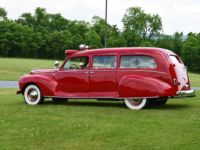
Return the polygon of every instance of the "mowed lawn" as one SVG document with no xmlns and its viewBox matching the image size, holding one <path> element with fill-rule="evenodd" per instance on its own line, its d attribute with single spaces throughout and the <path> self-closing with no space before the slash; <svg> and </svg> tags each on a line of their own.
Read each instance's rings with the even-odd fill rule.
<svg viewBox="0 0 200 150">
<path fill-rule="evenodd" d="M 55 104 L 49 98 L 43 105 L 33 106 L 24 104 L 22 95 L 15 95 L 16 89 L 0 89 L 0 149 L 35 149 L 53 149 L 68 149 L 66 150 L 75 149 L 79 150 L 108 149 L 120 150 L 135 149 L 186 149 L 199 150 L 200 144 L 200 92 L 197 90 L 197 97 L 193 98 L 179 99 L 171 99 L 165 106 L 159 107 L 152 107 L 148 109 L 137 111 L 132 111 L 126 108 L 123 102 L 101 102 L 94 100 L 71 100 L 67 103 L 61 104 Z"/>
<path fill-rule="evenodd" d="M 30 73 L 31 69 L 34 68 L 53 68 L 54 62 L 56 60 L 51 60 L 35 59 L 31 59 L 13 58 L 0 58 L 0 80 L 12 81 L 13 80 L 18 80 L 22 75 Z M 200 87 L 200 75 L 198 74 L 193 73 L 189 73 L 190 81 L 191 81 L 191 85 L 196 87 Z M 61 65 L 63 61 L 61 59 L 60 63 Z"/>
<path fill-rule="evenodd" d="M 30 73 L 31 69 L 34 68 L 53 68 L 54 62 L 55 60 L 51 60 L 35 59 L 31 59 L 13 58 L 0 58 L 0 80 L 12 81 L 13 80 L 18 80 L 22 75 Z M 63 62 L 61 61 L 60 61 L 61 63 Z"/>
<path fill-rule="evenodd" d="M 134 149 L 187 149 L 199 149 L 200 145 L 200 91 L 196 92 L 197 96 L 193 98 L 177 99 L 169 100 L 167 104 L 161 107 L 155 106 L 148 109 L 137 111 L 132 111 L 126 108 L 123 102 L 105 102 L 93 100 L 71 100 L 67 103 L 61 104 L 55 104 L 49 98 L 43 105 L 33 106 L 24 104 L 22 95 L 15 95 L 17 89 L 0 89 L 0 150 L 27 149 L 39 149 L 65 149 L 69 150 L 74 149 L 80 150 L 107 149 L 121 150 Z M 22 75 L 30 72 L 31 68 L 52 68 L 55 60 L 22 59 L 0 58 L 0 80 L 17 80 Z M 200 75 L 196 74 L 190 73 L 190 79 L 193 86 L 200 86 Z"/>
</svg>

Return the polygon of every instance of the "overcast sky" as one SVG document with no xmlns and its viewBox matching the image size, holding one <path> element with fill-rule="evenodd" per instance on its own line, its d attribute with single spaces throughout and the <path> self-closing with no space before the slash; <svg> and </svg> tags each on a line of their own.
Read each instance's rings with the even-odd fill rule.
<svg viewBox="0 0 200 150">
<path fill-rule="evenodd" d="M 162 18 L 163 26 L 164 33 L 171 34 L 177 31 L 181 32 L 182 31 L 186 34 L 189 32 L 200 32 L 200 0 L 167 0 L 163 1 L 159 0 L 108 0 L 108 23 L 113 25 L 116 24 L 121 30 L 122 26 L 121 20 L 127 8 L 132 7 L 136 7 L 136 6 L 140 7 L 147 13 L 155 14 L 159 14 Z M 6 9 L 8 13 L 8 17 L 14 19 L 18 18 L 22 13 L 27 12 L 34 12 L 35 7 L 41 7 L 46 8 L 47 12 L 52 13 L 61 13 L 65 18 L 74 20 L 74 19 L 78 20 L 82 20 L 91 21 L 91 18 L 95 15 L 97 15 L 104 18 L 105 6 L 105 0 L 0 0 L 0 6 Z"/>
</svg>

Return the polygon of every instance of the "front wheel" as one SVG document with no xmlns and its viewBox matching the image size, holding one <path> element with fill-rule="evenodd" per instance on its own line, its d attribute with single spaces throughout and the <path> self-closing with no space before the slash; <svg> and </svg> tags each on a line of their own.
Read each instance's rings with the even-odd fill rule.
<svg viewBox="0 0 200 150">
<path fill-rule="evenodd" d="M 139 99 L 124 99 L 125 104 L 129 109 L 134 110 L 139 110 L 144 108 L 148 106 L 148 100 L 146 98 L 143 98 Z"/>
<path fill-rule="evenodd" d="M 24 94 L 24 99 L 27 104 L 31 105 L 35 105 L 43 103 L 44 99 L 40 90 L 39 87 L 33 84 L 30 84 L 32 85 L 28 85 L 25 89 Z"/>
</svg>

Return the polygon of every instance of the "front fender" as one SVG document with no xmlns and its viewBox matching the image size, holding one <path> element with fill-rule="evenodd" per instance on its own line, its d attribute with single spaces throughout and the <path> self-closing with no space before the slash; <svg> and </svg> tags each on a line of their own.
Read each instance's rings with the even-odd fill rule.
<svg viewBox="0 0 200 150">
<path fill-rule="evenodd" d="M 119 82 L 119 96 L 122 97 L 164 97 L 172 95 L 173 91 L 172 86 L 169 84 L 158 79 L 153 78 L 149 77 L 146 77 L 138 75 L 130 75 L 128 76 L 124 76 Z"/>
<path fill-rule="evenodd" d="M 29 84 L 36 84 L 40 89 L 44 97 L 45 96 L 53 96 L 55 95 L 55 91 L 57 84 L 56 80 L 52 77 L 40 75 L 27 75 L 23 77 L 22 77 L 19 82 L 20 86 L 20 90 L 23 91 L 25 87 Z"/>
</svg>

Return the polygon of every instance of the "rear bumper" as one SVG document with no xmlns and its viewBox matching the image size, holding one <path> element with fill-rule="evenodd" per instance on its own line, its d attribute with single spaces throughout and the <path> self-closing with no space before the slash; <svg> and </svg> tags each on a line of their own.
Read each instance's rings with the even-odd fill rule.
<svg viewBox="0 0 200 150">
<path fill-rule="evenodd" d="M 180 91 L 176 91 L 178 92 L 176 93 L 178 97 L 195 97 L 195 91 L 193 90 L 184 90 Z"/>
</svg>

